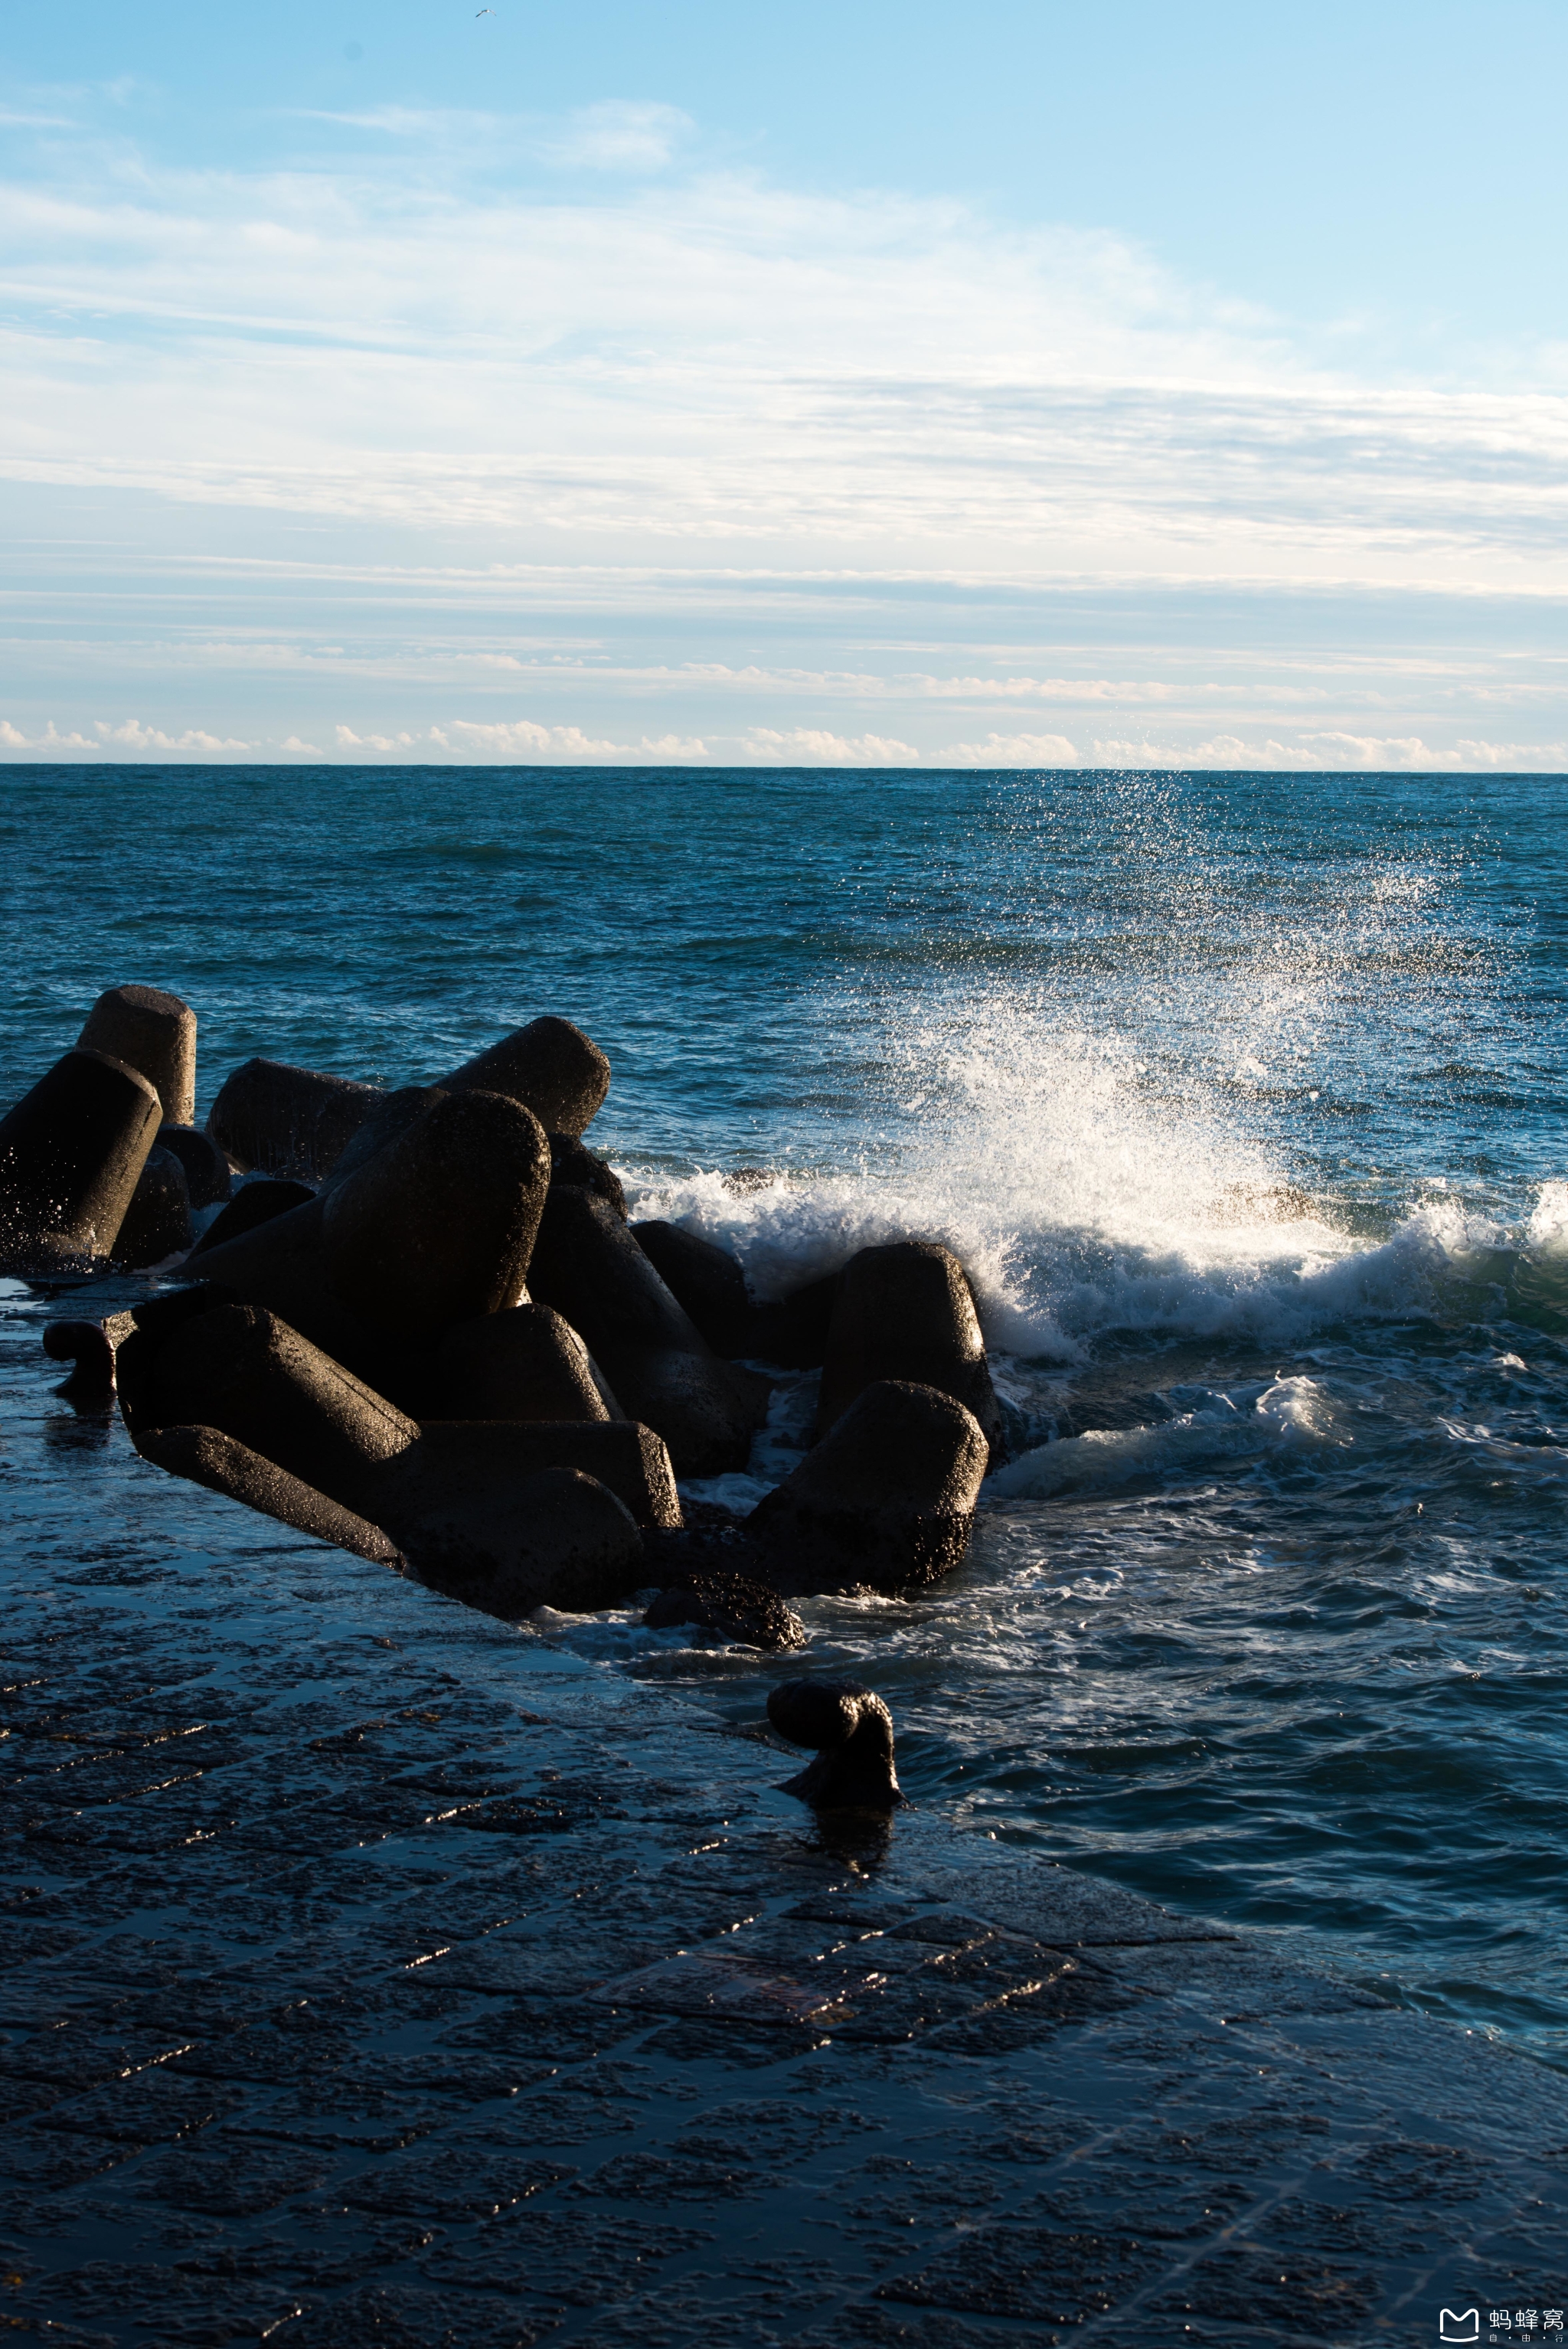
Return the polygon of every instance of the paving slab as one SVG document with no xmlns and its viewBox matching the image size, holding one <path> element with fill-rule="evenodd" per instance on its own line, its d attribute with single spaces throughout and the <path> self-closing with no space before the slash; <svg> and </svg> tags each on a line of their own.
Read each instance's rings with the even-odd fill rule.
<svg viewBox="0 0 1568 2349">
<path fill-rule="evenodd" d="M 1440 2311 L 1478 2309 L 1479 2339 L 1552 2338 L 1568 2298 L 1568 2080 L 1532 2060 L 1294 1961 L 1287 1940 L 1240 1937 L 909 1809 L 890 1823 L 816 1820 L 777 1787 L 798 1758 L 657 1685 L 624 1679 L 162 1475 L 129 1453 L 111 1418 L 68 1413 L 31 1367 L 36 1327 L 0 1330 L 0 1472 L 11 1526 L 0 1562 L 4 1889 L 0 1895 L 0 2323 L 18 2339 L 143 2349 L 253 2342 L 482 2349 L 892 2345 L 1437 2343 Z"/>
</svg>

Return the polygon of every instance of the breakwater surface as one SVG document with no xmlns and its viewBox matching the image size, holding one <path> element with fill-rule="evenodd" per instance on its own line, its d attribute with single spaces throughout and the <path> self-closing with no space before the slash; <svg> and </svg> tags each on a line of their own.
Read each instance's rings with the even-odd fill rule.
<svg viewBox="0 0 1568 2349">
<path fill-rule="evenodd" d="M 392 1085 L 460 1060 L 542 1011 L 577 1020 L 610 1054 L 614 1082 L 590 1139 L 625 1179 L 634 1214 L 676 1219 L 738 1251 L 761 1299 L 902 1234 L 945 1241 L 970 1269 L 1009 1415 L 1010 1463 L 990 1482 L 970 1563 L 919 1601 L 806 1600 L 807 1671 L 860 1671 L 894 1707 L 905 1792 L 979 1834 L 1067 1859 L 1183 1912 L 1297 1933 L 1336 1968 L 1568 2061 L 1562 1828 L 1568 1769 L 1563 1497 L 1568 1494 L 1568 904 L 1564 778 L 197 768 L 8 768 L 2 792 L 8 992 L 0 1019 L 0 1098 L 14 1100 L 64 1050 L 99 990 L 129 979 L 176 990 L 200 1013 L 199 1117 L 227 1072 L 253 1052 Z M 525 1629 L 614 1672 L 666 1677 L 751 1718 L 778 1670 L 744 1651 L 644 1629 L 631 1609 Z M 782 1472 L 812 1400 L 805 1379 L 782 1387 L 751 1469 L 714 1495 L 741 1501 Z"/>
</svg>

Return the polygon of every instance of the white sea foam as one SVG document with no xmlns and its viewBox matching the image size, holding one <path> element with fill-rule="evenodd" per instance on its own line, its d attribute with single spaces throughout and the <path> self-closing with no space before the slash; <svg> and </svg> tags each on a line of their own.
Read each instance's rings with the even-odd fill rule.
<svg viewBox="0 0 1568 2349">
<path fill-rule="evenodd" d="M 1553 1180 L 1542 1185 L 1528 1231 L 1528 1242 L 1532 1251 L 1551 1255 L 1568 1254 L 1568 1181 Z"/>
<path fill-rule="evenodd" d="M 1073 1489 L 1114 1486 L 1140 1478 L 1166 1476 L 1242 1457 L 1271 1444 L 1297 1443 L 1346 1444 L 1355 1439 L 1340 1428 L 1330 1397 L 1310 1378 L 1297 1376 L 1276 1381 L 1246 1413 L 1218 1394 L 1205 1408 L 1161 1423 L 1118 1430 L 1096 1430 L 1041 1445 L 1021 1455 L 987 1479 L 984 1490 L 987 1499 L 1043 1498 Z"/>
<path fill-rule="evenodd" d="M 1138 1478 L 1181 1472 L 1204 1463 L 1233 1458 L 1255 1447 L 1258 1431 L 1233 1406 L 1227 1410 L 1185 1414 L 1166 1423 L 1119 1430 L 1098 1430 L 1047 1444 L 1024 1454 L 988 1479 L 984 1491 L 987 1499 L 1041 1498 L 1080 1487 L 1115 1485 Z"/>
<path fill-rule="evenodd" d="M 679 1221 L 740 1256 L 754 1295 L 766 1301 L 834 1269 L 864 1247 L 909 1235 L 945 1242 L 967 1267 L 992 1350 L 1020 1357 L 1077 1361 L 1105 1330 L 1132 1330 L 1289 1344 L 1341 1319 L 1389 1318 L 1428 1309 L 1448 1278 L 1479 1255 L 1522 1240 L 1470 1214 L 1457 1194 L 1436 1189 L 1386 1237 L 1368 1245 L 1328 1202 L 1307 1196 L 1254 1138 L 1232 1095 L 1165 1090 L 1130 1046 L 1083 1037 L 1044 1037 L 1027 1022 L 1006 1051 L 990 1033 L 951 1035 L 945 1059 L 928 1037 L 915 1058 L 923 1090 L 867 1107 L 867 1150 L 854 1167 L 811 1174 L 783 1173 L 767 1188 L 735 1196 L 716 1170 L 635 1183 L 636 1212 Z M 1568 1183 L 1544 1190 L 1529 1238 L 1540 1247 L 1568 1247 Z"/>
<path fill-rule="evenodd" d="M 1258 1397 L 1253 1411 L 1265 1426 L 1286 1440 L 1347 1445 L 1356 1440 L 1345 1427 L 1334 1402 L 1315 1381 L 1306 1376 L 1296 1375 L 1280 1379 Z"/>
</svg>

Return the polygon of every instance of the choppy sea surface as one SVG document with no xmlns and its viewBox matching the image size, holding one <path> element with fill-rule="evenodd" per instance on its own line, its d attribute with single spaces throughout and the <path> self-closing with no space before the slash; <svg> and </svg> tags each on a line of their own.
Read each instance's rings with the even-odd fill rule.
<svg viewBox="0 0 1568 2349">
<path fill-rule="evenodd" d="M 0 776 L 6 991 L 0 1006 L 0 1096 L 9 1102 L 70 1043 L 95 993 L 130 978 L 175 989 L 200 1011 L 201 1112 L 229 1069 L 255 1051 L 392 1084 L 430 1074 L 544 1009 L 573 1017 L 609 1051 L 615 1082 L 590 1138 L 625 1174 L 639 1213 L 677 1217 L 737 1250 L 766 1298 L 897 1233 L 945 1239 L 974 1278 L 1014 1437 L 967 1568 L 919 1603 L 816 1601 L 806 1670 L 853 1669 L 891 1700 L 907 1792 L 972 1828 L 1110 1876 L 1177 1909 L 1297 1936 L 1334 1966 L 1568 2064 L 1568 778 L 1341 775 L 6 768 Z M 749 1655 L 643 1631 L 630 1611 L 529 1627 L 616 1671 L 664 1677 L 741 1718 L 779 1673 Z M 789 1381 L 737 1498 L 786 1470 L 811 1397 Z M 10 1283 L 4 1309 L 32 1319 L 40 1299 Z M 745 1167 L 776 1178 L 738 1192 L 724 1178 Z"/>
</svg>

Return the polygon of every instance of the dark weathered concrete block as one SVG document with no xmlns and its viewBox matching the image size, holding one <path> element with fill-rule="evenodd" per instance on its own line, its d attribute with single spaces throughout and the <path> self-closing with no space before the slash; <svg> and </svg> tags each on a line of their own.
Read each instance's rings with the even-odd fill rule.
<svg viewBox="0 0 1568 2349">
<path fill-rule="evenodd" d="M 319 1182 L 385 1097 L 379 1088 L 257 1057 L 232 1072 L 220 1091 L 208 1118 L 208 1131 L 234 1163 L 244 1169 Z"/>
<path fill-rule="evenodd" d="M 320 1182 L 319 1188 L 323 1196 L 340 1185 L 346 1177 L 400 1138 L 426 1112 L 446 1096 L 440 1087 L 411 1085 L 382 1094 L 375 1107 L 352 1135 Z"/>
<path fill-rule="evenodd" d="M 836 1272 L 802 1287 L 785 1298 L 754 1307 L 747 1335 L 745 1351 L 754 1359 L 792 1369 L 812 1369 L 824 1362 L 831 1319 L 842 1283 L 842 1272 Z"/>
<path fill-rule="evenodd" d="M 0 1122 L 0 1268 L 23 1273 L 110 1254 L 161 1121 L 158 1092 L 139 1071 L 98 1051 L 77 1049 L 65 1055 Z"/>
<path fill-rule="evenodd" d="M 304 1204 L 270 1218 L 231 1240 L 193 1251 L 189 1269 L 245 1302 L 270 1310 L 377 1392 L 409 1408 L 422 1401 L 427 1350 L 414 1341 L 367 1325 L 338 1298 L 330 1278 L 323 1245 L 324 1200 L 310 1195 Z"/>
<path fill-rule="evenodd" d="M 407 1519 L 420 1516 L 438 1500 L 442 1509 L 470 1505 L 477 1513 L 507 1512 L 511 1491 L 524 1479 L 548 1468 L 567 1467 L 591 1476 L 614 1493 L 640 1526 L 655 1528 L 680 1527 L 682 1512 L 667 1447 L 654 1431 L 633 1421 L 514 1422 L 430 1422 L 423 1423 L 418 1444 L 398 1462 L 396 1475 L 397 1507 Z"/>
<path fill-rule="evenodd" d="M 479 1092 L 433 1095 L 395 1137 L 319 1196 L 221 1245 L 203 1247 L 196 1259 L 204 1277 L 274 1312 L 380 1392 L 422 1411 L 429 1401 L 429 1346 L 453 1323 L 511 1307 L 523 1299 L 530 1253 L 548 1185 L 549 1148 L 536 1119 L 510 1099 Z"/>
<path fill-rule="evenodd" d="M 130 1269 L 160 1264 L 189 1250 L 193 1236 L 190 1195 L 183 1166 L 173 1154 L 156 1146 L 149 1154 L 113 1247 L 114 1261 Z"/>
<path fill-rule="evenodd" d="M 144 1456 L 163 1469 L 229 1496 L 273 1518 L 365 1558 L 399 1568 L 404 1564 L 402 1554 L 381 1528 L 344 1507 L 231 1436 L 211 1426 L 169 1426 L 150 1433 L 140 1446 Z"/>
<path fill-rule="evenodd" d="M 714 1566 L 702 1566 L 662 1589 L 645 1612 L 644 1622 L 653 1629 L 691 1625 L 712 1630 L 726 1639 L 766 1651 L 783 1651 L 804 1645 L 806 1634 L 799 1617 L 776 1592 L 741 1574 Z"/>
<path fill-rule="evenodd" d="M 661 1220 L 644 1220 L 630 1225 L 634 1238 L 707 1343 L 719 1354 L 730 1357 L 748 1350 L 753 1313 L 742 1268 L 737 1257 L 696 1234 Z"/>
<path fill-rule="evenodd" d="M 579 1335 L 550 1306 L 531 1303 L 458 1323 L 447 1331 L 433 1353 L 429 1383 L 432 1415 L 457 1420 L 596 1420 L 622 1417 Z"/>
<path fill-rule="evenodd" d="M 547 1132 L 581 1136 L 601 1106 L 609 1088 L 611 1071 L 607 1058 L 583 1031 L 564 1019 L 546 1015 L 512 1032 L 435 1082 L 449 1092 L 479 1089 L 500 1092 L 529 1108 Z"/>
<path fill-rule="evenodd" d="M 188 1323 L 222 1306 L 238 1302 L 232 1293 L 205 1283 L 160 1291 L 133 1309 L 108 1316 L 99 1326 L 114 1354 L 114 1374 L 121 1414 L 134 1444 L 160 1422 L 152 1405 L 155 1400 L 154 1365 L 165 1341 Z"/>
<path fill-rule="evenodd" d="M 232 1174 L 227 1157 L 208 1133 L 191 1124 L 171 1123 L 166 1119 L 158 1131 L 156 1146 L 175 1155 L 184 1168 L 191 1207 L 196 1210 L 230 1200 L 232 1191 Z"/>
<path fill-rule="evenodd" d="M 605 1204 L 583 1188 L 556 1187 L 548 1195 L 530 1277 L 532 1293 L 559 1310 L 582 1336 L 626 1413 L 658 1431 L 668 1445 L 678 1474 L 698 1477 L 745 1466 L 753 1434 L 766 1414 L 767 1381 L 716 1356 L 624 1226 Z"/>
<path fill-rule="evenodd" d="M 946 1247 L 921 1241 L 904 1241 L 861 1250 L 844 1269 L 829 1330 L 817 1421 L 819 1434 L 825 1434 L 865 1389 L 879 1380 L 901 1380 L 937 1388 L 965 1405 L 979 1423 L 993 1448 L 1001 1441 L 1002 1415 L 991 1381 L 984 1342 L 966 1274 Z"/>
<path fill-rule="evenodd" d="M 623 1185 L 613 1168 L 575 1136 L 556 1132 L 550 1134 L 552 1167 L 552 1183 L 589 1189 L 606 1202 L 621 1221 L 627 1221 L 627 1206 Z"/>
<path fill-rule="evenodd" d="M 408 1557 L 423 1579 L 490 1613 L 518 1621 L 542 1605 L 573 1613 L 619 1603 L 638 1587 L 642 1573 L 643 1540 L 632 1513 L 604 1485 L 580 1469 L 553 1465 L 524 1477 L 508 1487 L 504 1512 L 476 1510 L 472 1495 L 451 1489 L 445 1501 L 431 1497 L 407 1526 L 404 1538 Z"/>
<path fill-rule="evenodd" d="M 308 1185 L 280 1178 L 253 1178 L 242 1184 L 197 1242 L 192 1254 L 213 1251 L 296 1207 L 310 1204 L 315 1195 Z"/>
<path fill-rule="evenodd" d="M 679 1526 L 679 1504 L 665 1447 L 651 1431 L 623 1422 L 416 1423 L 272 1313 L 185 1292 L 181 1312 L 129 1337 L 119 1350 L 129 1371 L 121 1400 L 138 1447 L 163 1464 L 206 1481 L 332 1540 L 341 1537 L 301 1494 L 314 1495 L 382 1530 L 429 1581 L 491 1611 L 515 1616 L 545 1603 L 575 1609 L 604 1605 L 637 1588 L 643 1574 L 639 1524 Z M 162 1441 L 169 1428 L 202 1430 L 200 1441 L 187 1433 L 171 1454 Z M 289 1481 L 281 1485 L 253 1464 L 253 1454 Z"/>
<path fill-rule="evenodd" d="M 936 1389 L 904 1381 L 882 1381 L 867 1389 L 783 1485 L 761 1501 L 745 1524 L 767 1557 L 769 1580 L 786 1594 L 869 1587 L 892 1593 L 928 1584 L 963 1561 L 989 1451 L 983 1432 L 968 1409 Z"/>
<path fill-rule="evenodd" d="M 543 1128 L 527 1108 L 500 1094 L 476 1090 L 438 1097 L 412 1119 L 403 1132 L 328 1192 L 322 1206 L 321 1247 L 327 1277 L 337 1300 L 371 1329 L 414 1342 L 427 1342 L 455 1321 L 514 1307 L 526 1294 L 525 1281 L 550 1179 L 550 1152 Z"/>
<path fill-rule="evenodd" d="M 132 983 L 107 990 L 95 1003 L 78 1038 L 78 1047 L 101 1052 L 139 1071 L 158 1092 L 165 1123 L 189 1127 L 194 1120 L 197 1021 L 195 1013 L 180 997 Z"/>
<path fill-rule="evenodd" d="M 149 1427 L 201 1426 L 214 1428 L 348 1509 L 381 1523 L 386 1467 L 418 1441 L 419 1426 L 272 1313 L 251 1306 L 224 1305 L 191 1316 L 158 1344 L 136 1400 L 138 1446 L 145 1445 Z"/>
<path fill-rule="evenodd" d="M 114 1393 L 116 1383 L 115 1346 L 103 1323 L 81 1320 L 64 1320 L 45 1325 L 42 1342 L 46 1357 L 57 1362 L 70 1362 L 74 1367 L 58 1390 L 75 1401 L 106 1399 Z"/>
<path fill-rule="evenodd" d="M 903 1802 L 894 1766 L 894 1741 L 891 1713 L 882 1699 L 859 1682 L 801 1680 L 781 1685 L 769 1693 L 767 1709 L 771 1725 L 791 1743 L 818 1750 L 818 1759 L 783 1788 L 820 1808 L 854 1807 L 890 1810 Z"/>
</svg>

